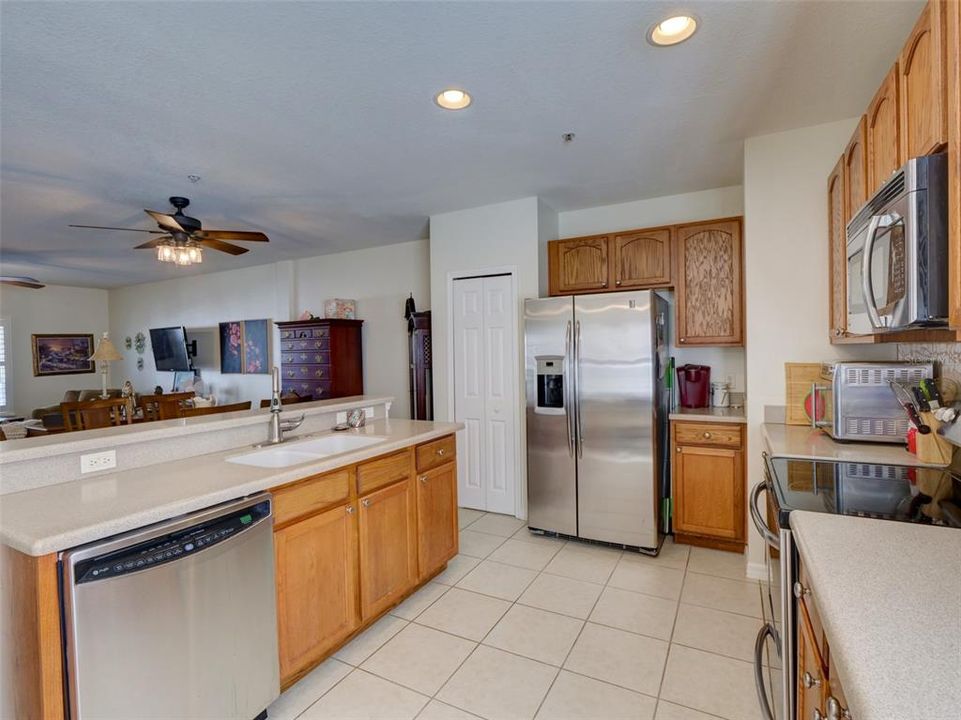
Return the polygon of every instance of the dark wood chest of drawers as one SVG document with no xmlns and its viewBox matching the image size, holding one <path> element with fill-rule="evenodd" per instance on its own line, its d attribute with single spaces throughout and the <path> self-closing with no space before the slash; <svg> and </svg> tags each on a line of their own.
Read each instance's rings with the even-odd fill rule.
<svg viewBox="0 0 961 720">
<path fill-rule="evenodd" d="M 276 322 L 280 330 L 282 388 L 284 393 L 294 392 L 301 396 L 312 395 L 315 400 L 363 394 L 361 320 L 326 319 L 321 320 Z"/>
</svg>

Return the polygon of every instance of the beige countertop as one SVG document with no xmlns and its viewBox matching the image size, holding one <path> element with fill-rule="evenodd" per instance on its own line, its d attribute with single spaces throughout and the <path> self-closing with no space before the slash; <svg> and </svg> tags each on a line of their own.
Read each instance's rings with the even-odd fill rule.
<svg viewBox="0 0 961 720">
<path fill-rule="evenodd" d="M 686 408 L 678 406 L 669 416 L 669 420 L 681 420 L 696 421 L 717 422 L 721 421 L 739 423 L 747 423 L 744 407 L 736 408 L 731 407 L 725 408 L 716 407 L 698 408 Z"/>
<path fill-rule="evenodd" d="M 246 446 L 226 451 L 165 462 L 129 470 L 95 475 L 72 481 L 4 495 L 0 504 L 0 542 L 27 554 L 37 556 L 58 551 L 207 507 L 305 477 L 449 434 L 464 426 L 457 424 L 391 419 L 373 421 L 364 428 L 346 432 L 382 437 L 384 441 L 363 448 L 284 468 L 267 468 L 228 463 L 226 458 L 253 450 Z M 294 447 L 298 436 L 292 432 L 285 447 Z"/>
<path fill-rule="evenodd" d="M 832 461 L 894 464 L 912 466 L 936 466 L 919 460 L 916 456 L 906 451 L 902 445 L 874 443 L 837 442 L 822 431 L 805 426 L 765 423 L 760 427 L 770 456 Z"/>
<path fill-rule="evenodd" d="M 791 514 L 792 531 L 811 580 L 814 598 L 829 642 L 832 673 L 836 667 L 852 716 L 858 720 L 891 720 L 895 718 L 957 718 L 961 702 L 961 530 L 957 529 L 799 511 Z"/>
</svg>

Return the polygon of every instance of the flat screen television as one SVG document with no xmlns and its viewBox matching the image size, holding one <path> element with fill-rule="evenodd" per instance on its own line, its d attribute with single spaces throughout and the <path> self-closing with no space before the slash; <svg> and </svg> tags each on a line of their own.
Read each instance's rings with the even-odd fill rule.
<svg viewBox="0 0 961 720">
<path fill-rule="evenodd" d="M 168 328 L 150 329 L 151 344 L 157 371 L 186 371 L 192 369 L 188 350 L 185 327 L 170 327 Z"/>
</svg>

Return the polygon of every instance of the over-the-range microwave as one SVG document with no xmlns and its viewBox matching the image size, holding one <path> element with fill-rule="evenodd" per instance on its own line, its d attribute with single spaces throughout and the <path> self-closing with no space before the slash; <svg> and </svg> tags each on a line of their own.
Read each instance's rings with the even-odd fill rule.
<svg viewBox="0 0 961 720">
<path fill-rule="evenodd" d="M 896 172 L 858 212 L 847 226 L 847 331 L 855 335 L 946 325 L 948 313 L 948 246 L 947 154 L 939 154 L 912 159 Z"/>
</svg>

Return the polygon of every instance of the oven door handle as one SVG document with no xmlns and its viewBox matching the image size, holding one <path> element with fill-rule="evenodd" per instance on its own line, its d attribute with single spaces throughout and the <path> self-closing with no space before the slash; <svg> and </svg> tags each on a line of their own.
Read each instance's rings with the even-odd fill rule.
<svg viewBox="0 0 961 720">
<path fill-rule="evenodd" d="M 872 327 L 879 330 L 884 329 L 877 306 L 874 295 L 873 280 L 871 276 L 871 263 L 877 234 L 882 226 L 887 227 L 892 223 L 888 215 L 873 215 L 871 219 L 867 230 L 862 255 L 862 290 L 864 297 L 865 307 Z"/>
<path fill-rule="evenodd" d="M 756 638 L 754 652 L 754 677 L 758 701 L 762 711 L 763 720 L 776 720 L 771 708 L 764 682 L 764 671 L 763 654 L 765 644 L 769 636 L 777 642 L 777 635 L 770 623 L 765 623 L 760 629 Z"/>
<path fill-rule="evenodd" d="M 757 503 L 761 493 L 768 491 L 768 486 L 767 482 L 759 482 L 751 490 L 749 502 L 749 509 L 752 520 L 757 530 L 769 546 L 780 551 L 780 544 L 779 537 L 768 528 L 767 524 L 758 508 Z"/>
</svg>

